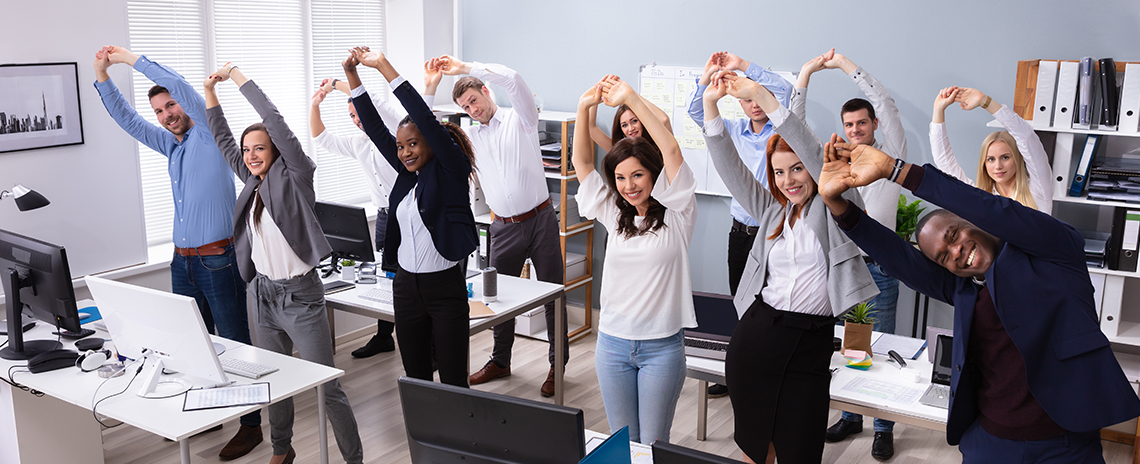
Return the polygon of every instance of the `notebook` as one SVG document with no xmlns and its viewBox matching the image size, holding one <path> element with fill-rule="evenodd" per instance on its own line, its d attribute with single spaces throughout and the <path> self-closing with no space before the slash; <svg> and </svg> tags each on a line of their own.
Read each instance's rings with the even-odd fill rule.
<svg viewBox="0 0 1140 464">
<path fill-rule="evenodd" d="M 694 306 L 698 327 L 684 330 L 685 355 L 724 360 L 728 345 L 737 321 L 737 313 L 731 296 L 707 293 L 693 292 Z"/>
</svg>

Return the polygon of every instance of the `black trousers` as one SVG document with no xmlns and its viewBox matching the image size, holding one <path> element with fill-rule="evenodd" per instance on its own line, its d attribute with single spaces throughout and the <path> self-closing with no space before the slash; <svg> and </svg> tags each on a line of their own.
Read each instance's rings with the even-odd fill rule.
<svg viewBox="0 0 1140 464">
<path fill-rule="evenodd" d="M 403 365 L 407 377 L 433 381 L 432 356 L 433 344 L 441 382 L 462 387 L 468 387 L 469 323 L 469 312 L 464 269 L 459 264 L 443 271 L 428 273 L 411 273 L 402 268 L 397 272 L 393 282 L 393 302 L 396 324 L 396 333 Z"/>
<path fill-rule="evenodd" d="M 747 263 L 748 256 L 756 239 L 756 235 L 751 235 L 744 231 L 738 230 L 730 229 L 728 240 L 728 266 L 730 294 L 735 297 L 743 273 Z"/>
<path fill-rule="evenodd" d="M 835 318 L 775 310 L 758 297 L 736 326 L 726 354 L 725 369 L 726 379 L 735 419 L 735 441 L 745 454 L 757 462 L 765 462 L 770 442 L 774 444 L 777 459 L 781 464 L 810 463 L 818 464 L 822 458 L 829 406 L 830 364 Z"/>
<path fill-rule="evenodd" d="M 388 208 L 381 208 L 378 212 L 375 224 L 375 237 L 376 251 L 381 252 L 384 250 L 384 246 L 387 222 L 388 222 Z M 377 319 L 377 335 L 390 338 L 394 328 L 393 323 Z"/>
</svg>

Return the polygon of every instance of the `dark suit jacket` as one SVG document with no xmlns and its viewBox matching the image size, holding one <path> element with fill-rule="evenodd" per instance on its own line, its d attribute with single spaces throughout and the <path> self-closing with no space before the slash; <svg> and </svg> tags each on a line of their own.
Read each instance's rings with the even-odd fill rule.
<svg viewBox="0 0 1140 464">
<path fill-rule="evenodd" d="M 265 207 L 293 250 L 305 263 L 315 266 L 332 250 L 319 224 L 314 209 L 315 202 L 314 177 L 316 165 L 304 152 L 302 145 L 287 125 L 282 115 L 252 79 L 240 87 L 241 92 L 262 118 L 270 137 L 280 154 L 270 167 L 263 180 L 250 173 L 243 160 L 241 149 L 230 130 L 229 125 L 220 106 L 207 109 L 207 119 L 216 143 L 232 169 L 246 184 L 237 199 L 233 217 L 235 243 L 240 273 L 246 282 L 252 281 L 257 274 L 251 255 L 251 246 L 247 221 L 252 207 L 254 192 L 259 189 Z"/>
<path fill-rule="evenodd" d="M 401 238 L 397 212 L 399 204 L 412 188 L 416 189 L 420 215 L 439 253 L 449 261 L 461 261 L 477 248 L 477 233 L 470 204 L 468 179 L 472 171 L 471 161 L 453 140 L 409 82 L 405 81 L 392 92 L 401 102 L 432 149 L 435 157 L 417 173 L 409 172 L 398 159 L 395 140 L 384 124 L 367 92 L 352 100 L 364 130 L 389 163 L 397 170 L 398 176 L 389 199 L 389 221 L 386 232 L 385 249 L 393 252 L 383 254 L 386 265 L 397 265 L 398 250 Z"/>
<path fill-rule="evenodd" d="M 973 188 L 926 164 L 924 176 L 914 195 L 950 210 L 1001 240 L 997 257 L 985 276 L 999 317 L 1024 361 L 1029 389 L 1049 417 L 1066 430 L 1074 432 L 1093 431 L 1140 415 L 1140 401 L 1125 377 L 1100 327 L 1094 304 L 1093 291 L 1083 251 L 1084 239 L 1072 226 L 1015 201 Z M 953 366 L 947 440 L 950 445 L 958 444 L 965 431 L 977 418 L 976 390 L 981 381 L 969 366 L 967 349 L 978 288 L 971 279 L 958 277 L 923 256 L 921 252 L 858 210 L 859 220 L 847 234 L 880 265 L 911 288 L 954 306 Z"/>
</svg>

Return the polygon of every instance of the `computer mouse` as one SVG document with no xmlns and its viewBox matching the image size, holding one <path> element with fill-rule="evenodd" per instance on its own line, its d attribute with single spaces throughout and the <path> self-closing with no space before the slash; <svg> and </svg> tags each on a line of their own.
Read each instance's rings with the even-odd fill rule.
<svg viewBox="0 0 1140 464">
<path fill-rule="evenodd" d="M 75 347 L 79 350 L 84 352 L 90 350 L 97 350 L 101 349 L 105 343 L 104 339 L 97 337 L 93 337 L 79 340 L 75 342 Z"/>
<path fill-rule="evenodd" d="M 87 318 L 91 316 L 89 313 L 84 312 L 81 312 L 77 313 L 79 319 L 82 320 Z"/>
<path fill-rule="evenodd" d="M 51 371 L 68 367 L 74 367 L 80 354 L 74 350 L 58 349 L 44 352 L 29 359 L 27 367 L 32 374 Z"/>
</svg>

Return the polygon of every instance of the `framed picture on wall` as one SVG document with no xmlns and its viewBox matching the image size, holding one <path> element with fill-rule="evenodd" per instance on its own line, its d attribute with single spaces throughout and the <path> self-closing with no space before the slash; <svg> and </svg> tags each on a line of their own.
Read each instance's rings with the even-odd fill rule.
<svg viewBox="0 0 1140 464">
<path fill-rule="evenodd" d="M 78 85 L 77 62 L 64 63 L 18 64 L 0 65 L 0 153 L 84 143 Z"/>
</svg>

